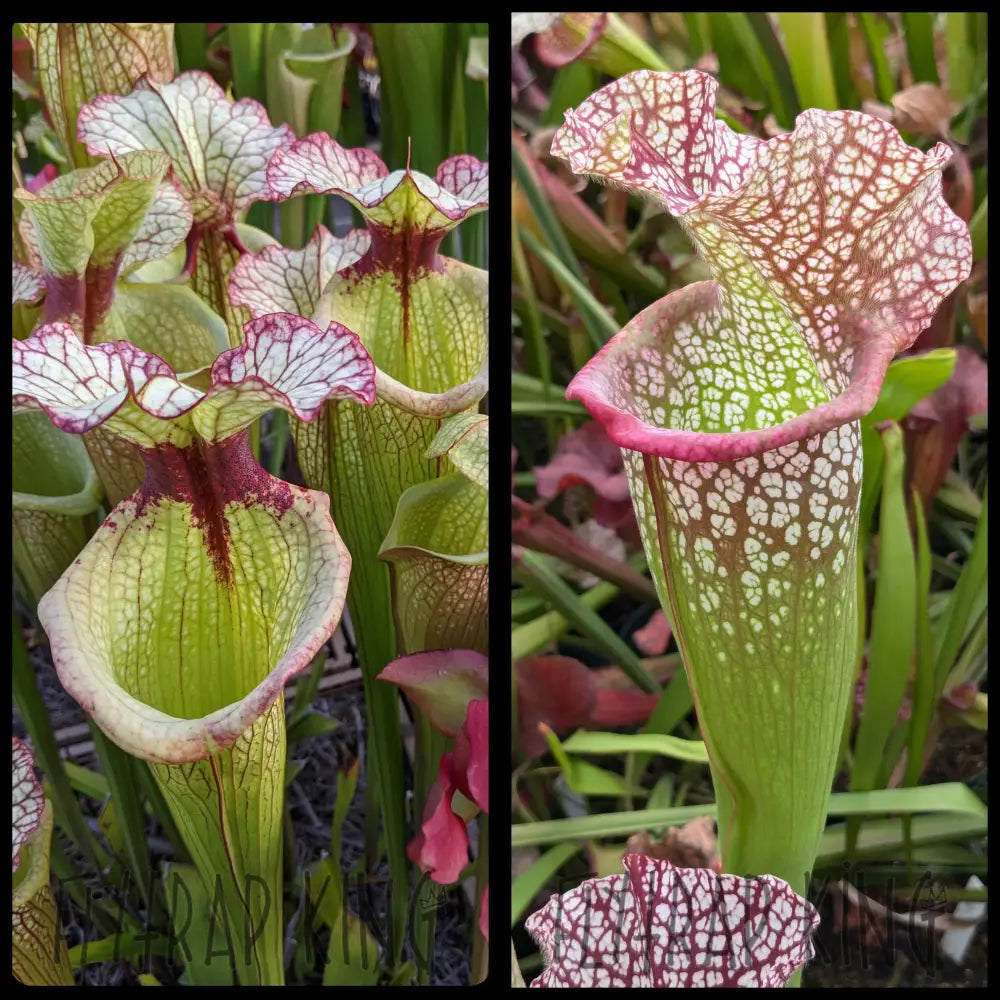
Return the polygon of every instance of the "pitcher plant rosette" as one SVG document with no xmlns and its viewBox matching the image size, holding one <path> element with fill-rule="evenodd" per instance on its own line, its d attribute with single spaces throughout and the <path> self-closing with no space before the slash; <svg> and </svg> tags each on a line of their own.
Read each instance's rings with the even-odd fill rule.
<svg viewBox="0 0 1000 1000">
<path fill-rule="evenodd" d="M 369 149 L 346 149 L 324 133 L 315 133 L 277 151 L 268 165 L 267 178 L 275 201 L 312 193 L 340 195 L 363 215 L 367 228 L 336 239 L 320 226 L 302 250 L 266 248 L 241 260 L 230 281 L 230 297 L 257 317 L 277 309 L 298 311 L 323 325 L 332 319 L 354 330 L 375 362 L 376 403 L 365 412 L 331 401 L 312 425 L 297 424 L 294 429 L 300 467 L 309 486 L 328 491 L 338 524 L 353 555 L 355 569 L 348 601 L 357 640 L 371 722 L 368 750 L 384 812 L 399 819 L 403 794 L 396 692 L 373 680 L 396 653 L 388 566 L 377 559 L 405 490 L 452 471 L 446 456 L 427 454 L 444 419 L 476 408 L 487 390 L 488 272 L 439 254 L 441 242 L 462 220 L 487 208 L 488 165 L 463 154 L 444 161 L 433 178 L 409 169 L 392 171 Z M 406 869 L 400 822 L 389 822 L 389 854 L 394 887 L 405 885 Z M 376 727 L 393 753 L 377 751 L 370 732 Z M 406 899 L 399 888 L 393 907 L 401 927 Z"/>
<path fill-rule="evenodd" d="M 940 301 L 970 273 L 971 251 L 967 227 L 944 203 L 940 174 L 952 153 L 941 143 L 926 153 L 908 146 L 890 124 L 857 112 L 805 111 L 791 132 L 766 141 L 734 132 L 715 118 L 716 81 L 702 72 L 666 73 L 639 71 L 609 84 L 567 115 L 552 148 L 577 173 L 593 175 L 664 205 L 680 222 L 715 277 L 672 293 L 636 316 L 571 382 L 567 396 L 581 400 L 623 450 L 632 498 L 653 577 L 679 643 L 711 761 L 725 871 L 776 875 L 803 894 L 824 821 L 858 649 L 856 538 L 862 470 L 858 420 L 874 406 L 889 362 L 929 324 Z"/>
<path fill-rule="evenodd" d="M 283 922 L 281 912 L 281 823 L 285 762 L 284 684 L 308 664 L 337 626 L 344 605 L 351 560 L 331 518 L 327 495 L 279 481 L 259 467 L 248 447 L 248 426 L 275 406 L 309 421 L 330 397 L 370 405 L 375 395 L 373 363 L 355 335 L 335 323 L 323 331 L 305 319 L 275 314 L 246 325 L 244 346 L 221 353 L 209 371 L 183 380 L 164 361 L 123 341 L 87 345 L 67 323 L 46 324 L 13 346 L 13 412 L 42 409 L 62 431 L 81 435 L 97 425 L 137 447 L 146 468 L 143 486 L 114 509 L 72 565 L 38 604 L 61 683 L 114 744 L 149 763 L 209 893 L 221 880 L 231 948 L 241 983 L 283 983 Z"/>
</svg>

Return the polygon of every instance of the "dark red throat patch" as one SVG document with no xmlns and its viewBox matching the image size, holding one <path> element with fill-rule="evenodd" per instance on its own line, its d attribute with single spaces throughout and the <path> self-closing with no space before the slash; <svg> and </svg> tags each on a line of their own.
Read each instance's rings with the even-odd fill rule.
<svg viewBox="0 0 1000 1000">
<path fill-rule="evenodd" d="M 191 507 L 192 522 L 201 529 L 219 583 L 232 584 L 232 568 L 229 527 L 225 517 L 226 506 L 233 504 L 265 506 L 279 516 L 289 509 L 293 501 L 291 485 L 269 475 L 255 460 L 249 446 L 249 429 L 221 441 L 197 441 L 183 448 L 167 444 L 141 450 L 146 468 L 145 482 L 137 494 L 139 514 L 162 497 Z"/>
</svg>

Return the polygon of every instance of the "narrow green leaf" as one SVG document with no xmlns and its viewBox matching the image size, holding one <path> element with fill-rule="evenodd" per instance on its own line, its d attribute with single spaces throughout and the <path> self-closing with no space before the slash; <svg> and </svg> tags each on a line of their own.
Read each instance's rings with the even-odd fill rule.
<svg viewBox="0 0 1000 1000">
<path fill-rule="evenodd" d="M 886 420 L 901 421 L 919 401 L 948 381 L 954 369 L 956 354 L 953 348 L 941 348 L 918 355 L 898 359 L 890 364 L 876 406 L 861 420 L 864 455 L 863 484 L 861 506 L 861 524 L 868 529 L 878 500 L 884 463 L 882 445 L 874 426 Z"/>
<path fill-rule="evenodd" d="M 549 91 L 549 105 L 541 114 L 541 124 L 551 126 L 562 124 L 565 110 L 578 106 L 598 87 L 599 75 L 594 68 L 581 60 L 575 60 L 557 71 L 553 76 Z"/>
<path fill-rule="evenodd" d="M 872 854 L 898 859 L 907 840 L 906 817 L 890 819 L 869 820 L 858 836 L 856 844 L 849 850 L 847 844 L 847 824 L 839 824 L 827 827 L 822 834 L 816 860 L 816 865 L 837 863 L 849 856 L 853 862 Z M 912 817 L 909 833 L 909 842 L 914 845 L 963 840 L 987 835 L 988 821 L 984 810 L 982 814 L 943 812 L 939 814 Z"/>
<path fill-rule="evenodd" d="M 570 621 L 557 611 L 551 611 L 511 630 L 511 639 L 512 663 L 539 652 L 548 645 L 558 640 L 570 627 Z M 595 613 L 615 598 L 620 592 L 619 588 L 606 582 L 602 582 L 595 587 L 576 596 L 582 605 Z"/>
<path fill-rule="evenodd" d="M 325 734 L 334 730 L 339 727 L 339 723 L 320 712 L 309 711 L 302 715 L 288 730 L 288 741 L 290 745 L 304 739 Z"/>
<path fill-rule="evenodd" d="M 580 850 L 580 843 L 567 842 L 558 845 L 545 852 L 527 869 L 514 880 L 511 890 L 511 927 L 513 928 L 520 920 L 536 895 L 543 890 L 550 880 L 566 862 Z"/>
<path fill-rule="evenodd" d="M 669 736 L 680 722 L 693 709 L 693 699 L 683 665 L 679 662 L 679 668 L 667 686 L 641 732 L 647 734 Z M 630 762 L 630 767 L 627 773 L 632 783 L 639 783 L 654 755 L 646 753 L 635 753 Z"/>
<path fill-rule="evenodd" d="M 875 88 L 879 100 L 889 104 L 896 89 L 889 67 L 885 49 L 890 30 L 890 26 L 883 16 L 868 12 L 858 12 L 856 16 L 865 40 L 874 75 Z"/>
<path fill-rule="evenodd" d="M 692 57 L 697 58 L 704 54 L 710 47 L 710 34 L 706 12 L 686 13 L 682 15 L 688 32 L 688 47 Z"/>
<path fill-rule="evenodd" d="M 177 54 L 177 68 L 178 72 L 190 70 L 208 70 L 207 49 L 208 44 L 207 31 L 207 22 L 176 22 L 174 31 Z"/>
<path fill-rule="evenodd" d="M 879 539 L 879 575 L 874 599 L 864 706 L 856 739 L 851 780 L 851 790 L 872 788 L 904 693 L 912 659 L 916 622 L 916 572 L 903 487 L 905 460 L 902 431 L 896 423 L 891 422 L 879 426 L 885 456 L 885 474 L 882 494 Z"/>
<path fill-rule="evenodd" d="M 715 49 L 719 59 L 721 80 L 753 99 L 765 101 L 781 126 L 791 128 L 800 107 L 786 59 L 774 37 L 765 14 L 758 17 L 743 12 L 709 12 L 708 16 Z"/>
<path fill-rule="evenodd" d="M 972 617 L 972 613 L 986 586 L 988 535 L 988 506 L 984 489 L 982 508 L 973 542 L 973 546 L 958 582 L 951 594 L 945 611 L 938 626 L 934 674 L 937 692 L 941 691 L 945 680 L 958 654 Z"/>
<path fill-rule="evenodd" d="M 323 676 L 329 657 L 328 649 L 322 647 L 313 659 L 308 672 L 300 675 L 297 681 L 295 694 L 291 710 L 288 716 L 288 723 L 289 729 L 309 711 L 316 697 L 319 684 Z"/>
<path fill-rule="evenodd" d="M 930 550 L 922 500 L 915 489 L 911 497 L 916 543 L 916 667 L 914 681 L 913 700 L 909 731 L 907 763 L 903 782 L 904 786 L 916 786 L 922 769 L 924 748 L 937 696 L 934 669 L 934 653 L 928 605 L 931 576 Z"/>
<path fill-rule="evenodd" d="M 342 985 L 374 985 L 379 979 L 379 949 L 366 926 L 348 911 L 340 869 L 333 865 L 332 859 L 328 858 L 306 868 L 306 881 L 311 902 L 317 919 L 331 931 L 323 980 L 323 986 Z"/>
<path fill-rule="evenodd" d="M 552 208 L 542 192 L 533 173 L 524 160 L 516 142 L 512 142 L 512 162 L 514 178 L 524 193 L 547 242 L 567 269 L 582 281 L 583 275 L 578 262 L 570 249 L 566 236 L 556 218 Z"/>
<path fill-rule="evenodd" d="M 169 957 L 172 949 L 169 935 L 126 934 L 117 933 L 96 941 L 86 941 L 69 949 L 69 957 L 71 965 L 75 970 L 90 965 L 113 961 L 143 959 L 149 956 Z"/>
<path fill-rule="evenodd" d="M 630 794 L 629 786 L 622 776 L 602 769 L 586 761 L 572 759 L 564 748 L 555 732 L 541 723 L 541 729 L 551 752 L 564 776 L 568 788 L 577 795 L 594 796 L 623 797 Z"/>
<path fill-rule="evenodd" d="M 64 761 L 63 766 L 70 783 L 74 789 L 84 795 L 97 800 L 102 800 L 110 794 L 108 783 L 104 775 L 68 761 Z"/>
<path fill-rule="evenodd" d="M 136 888 L 148 908 L 152 905 L 152 870 L 146 831 L 146 819 L 142 807 L 141 797 L 136 795 L 135 788 L 139 780 L 137 773 L 140 762 L 132 758 L 109 740 L 93 722 L 88 723 L 115 806 L 116 826 L 121 835 L 124 851 L 123 861 L 129 869 L 136 884 Z"/>
<path fill-rule="evenodd" d="M 827 37 L 826 16 L 822 13 L 786 13 L 777 14 L 784 38 L 790 72 L 802 108 L 816 108 L 833 111 L 840 107 L 833 71 Z M 757 18 L 767 18 L 765 14 L 757 14 Z"/>
<path fill-rule="evenodd" d="M 851 76 L 851 63 L 849 29 L 849 14 L 845 12 L 825 12 L 828 47 L 838 98 L 837 108 L 857 108 L 861 103 Z"/>
<path fill-rule="evenodd" d="M 901 12 L 901 18 L 905 35 L 909 65 L 915 82 L 929 82 L 935 84 L 940 84 L 934 49 L 933 22 L 935 15 L 929 12 Z"/>
<path fill-rule="evenodd" d="M 448 154 L 448 133 L 454 94 L 454 74 L 457 56 L 458 25 L 430 22 L 401 24 L 373 24 L 372 32 L 379 61 L 381 111 L 384 160 L 393 164 L 406 162 L 408 144 L 412 139 L 411 168 L 432 175 Z"/>
<path fill-rule="evenodd" d="M 608 732 L 593 732 L 578 730 L 561 744 L 567 754 L 622 755 L 632 753 L 650 753 L 678 760 L 708 764 L 708 754 L 704 743 L 699 740 L 688 740 L 660 734 L 644 733 L 631 735 Z"/>
<path fill-rule="evenodd" d="M 595 349 L 599 350 L 609 338 L 618 332 L 621 327 L 619 323 L 594 296 L 584 282 L 565 266 L 553 252 L 544 247 L 526 230 L 521 227 L 520 234 L 523 241 L 549 268 L 558 281 L 570 295 L 590 336 Z"/>
<path fill-rule="evenodd" d="M 355 761 L 350 766 L 338 768 L 338 777 L 333 817 L 331 825 L 331 860 L 334 867 L 339 871 L 341 867 L 341 850 L 343 827 L 355 795 L 360 772 L 359 762 Z"/>
<path fill-rule="evenodd" d="M 659 688 L 644 668 L 639 657 L 607 624 L 599 615 L 580 599 L 579 595 L 553 570 L 545 558 L 523 549 L 521 561 L 514 574 L 522 584 L 531 588 L 543 596 L 578 629 L 601 647 L 607 654 L 611 662 L 618 664 L 632 681 L 643 690 L 650 693 L 658 693 Z"/>
<path fill-rule="evenodd" d="M 932 839 L 947 839 L 981 835 L 987 828 L 987 808 L 971 790 L 959 782 L 935 785 L 831 794 L 828 817 L 868 815 L 876 817 L 890 813 L 913 814 L 927 813 L 913 819 L 917 843 Z M 709 803 L 668 809 L 650 809 L 517 824 L 512 825 L 511 847 L 521 847 L 634 834 L 638 830 L 682 825 L 699 816 L 716 814 L 715 803 Z M 901 820 L 873 821 L 860 833 L 859 846 L 870 846 L 876 843 L 900 843 Z M 821 856 L 843 850 L 845 825 L 826 828 L 822 841 Z"/>
<path fill-rule="evenodd" d="M 552 384 L 547 391 L 544 383 L 540 378 L 520 372 L 512 372 L 511 379 L 512 398 L 516 401 L 523 402 L 540 401 L 549 398 L 549 394 L 557 398 L 564 396 L 566 390 L 564 386 Z M 581 405 L 578 410 L 582 414 L 586 412 Z"/>
</svg>

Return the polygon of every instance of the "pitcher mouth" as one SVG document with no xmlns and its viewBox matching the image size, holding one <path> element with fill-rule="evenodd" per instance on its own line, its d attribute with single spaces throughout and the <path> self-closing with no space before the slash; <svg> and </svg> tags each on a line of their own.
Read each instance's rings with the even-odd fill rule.
<svg viewBox="0 0 1000 1000">
<path fill-rule="evenodd" d="M 786 420 L 763 428 L 723 432 L 680 430 L 654 424 L 610 399 L 607 389 L 608 370 L 616 354 L 627 347 L 632 338 L 664 322 L 659 315 L 667 311 L 671 324 L 679 321 L 715 306 L 719 287 L 714 280 L 692 284 L 650 305 L 612 338 L 570 382 L 565 398 L 580 401 L 597 421 L 602 423 L 609 438 L 620 447 L 652 456 L 691 462 L 716 462 L 737 460 L 812 438 L 860 418 L 875 406 L 886 370 L 894 355 L 894 345 L 874 336 L 860 339 L 851 380 L 847 388 L 830 400 Z"/>
<path fill-rule="evenodd" d="M 232 747 L 281 697 L 287 681 L 307 667 L 339 623 L 346 597 L 351 558 L 329 515 L 326 495 L 309 493 L 317 501 L 312 515 L 321 521 L 311 542 L 316 549 L 330 547 L 313 566 L 327 565 L 321 582 L 323 593 L 301 595 L 290 612 L 298 616 L 287 630 L 287 649 L 267 665 L 268 671 L 245 695 L 199 717 L 179 717 L 156 708 L 119 679 L 120 671 L 107 650 L 90 638 L 100 623 L 94 624 L 87 611 L 80 610 L 82 590 L 93 604 L 84 576 L 90 572 L 86 550 L 39 603 L 37 614 L 51 642 L 53 663 L 63 686 L 111 740 L 133 756 L 158 764 L 190 764 Z M 122 536 L 130 526 L 113 521 L 135 505 L 127 499 L 116 510 L 95 537 L 98 545 L 108 545 L 108 536 Z"/>
</svg>

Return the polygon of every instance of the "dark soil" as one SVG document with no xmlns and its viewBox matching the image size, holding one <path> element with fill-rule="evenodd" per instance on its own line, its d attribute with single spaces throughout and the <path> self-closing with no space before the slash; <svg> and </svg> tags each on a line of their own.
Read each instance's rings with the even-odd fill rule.
<svg viewBox="0 0 1000 1000">
<path fill-rule="evenodd" d="M 803 986 L 889 988 L 924 987 L 979 988 L 988 985 L 988 924 L 985 920 L 978 928 L 961 967 L 940 952 L 938 935 L 928 934 L 922 927 L 888 926 L 884 918 L 867 913 L 860 917 L 855 909 L 852 919 L 838 920 L 832 895 L 827 893 L 820 907 L 822 921 L 815 939 L 817 956 L 804 972 Z M 975 790 L 986 789 L 988 737 L 986 733 L 957 726 L 943 729 L 933 757 L 922 779 L 926 785 L 960 780 Z M 941 900 L 942 911 L 952 909 Z"/>
<path fill-rule="evenodd" d="M 978 988 L 987 986 L 988 948 L 988 925 L 984 922 L 979 926 L 961 967 L 939 952 L 938 938 L 922 929 L 897 926 L 888 929 L 884 919 L 866 915 L 862 928 L 836 929 L 832 901 L 821 907 L 821 925 L 814 939 L 816 957 L 803 972 L 803 986 L 842 988 L 904 988 L 921 987 Z"/>
<path fill-rule="evenodd" d="M 300 741 L 292 758 L 304 765 L 289 787 L 287 800 L 293 827 L 296 870 L 328 856 L 338 768 L 359 758 L 361 766 L 357 790 L 344 825 L 340 857 L 351 911 L 361 916 L 377 938 L 384 940 L 390 885 L 385 867 L 364 874 L 365 713 L 362 685 L 359 677 L 319 695 L 312 708 L 335 720 L 339 727 L 329 733 Z M 435 948 L 429 973 L 431 986 L 467 985 L 469 978 L 471 912 L 461 890 L 442 891 L 436 914 Z M 100 769 L 82 710 L 62 688 L 51 665 L 47 645 L 34 646 L 31 653 L 41 691 L 64 756 L 95 771 Z M 175 982 L 182 969 L 156 957 L 145 963 L 122 960 L 90 964 L 76 973 L 78 986 L 139 985 L 136 967 L 153 973 L 165 985 Z M 105 937 L 85 908 L 56 887 L 64 933 L 69 947 Z M 337 673 L 356 670 L 357 664 L 342 630 L 329 642 Z M 172 848 L 155 822 L 150 823 L 149 840 L 154 866 L 173 857 Z M 73 866 L 89 889 L 102 893 L 102 878 L 76 856 Z M 102 803 L 81 798 L 95 831 Z M 315 971 L 305 977 L 308 984 L 322 983 L 322 956 Z M 24 725 L 14 709 L 13 733 L 25 737 Z M 55 836 L 68 855 L 73 849 L 57 829 Z M 404 961 L 414 958 L 410 939 L 404 946 Z M 325 945 L 321 937 L 318 943 L 320 957 Z M 412 775 L 407 773 L 408 795 Z"/>
</svg>

